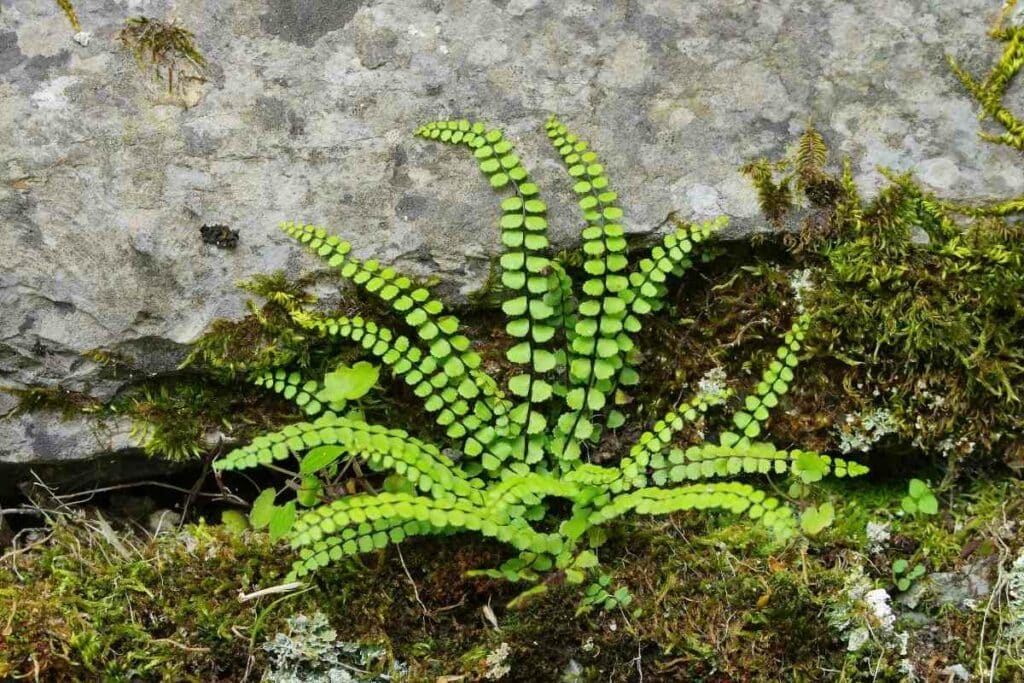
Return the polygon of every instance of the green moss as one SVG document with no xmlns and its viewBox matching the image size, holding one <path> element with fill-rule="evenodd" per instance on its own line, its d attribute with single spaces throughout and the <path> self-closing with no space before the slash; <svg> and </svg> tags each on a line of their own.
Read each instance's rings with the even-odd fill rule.
<svg viewBox="0 0 1024 683">
<path fill-rule="evenodd" d="M 122 533 L 125 556 L 95 531 L 88 517 L 63 517 L 46 543 L 0 565 L 0 677 L 40 671 L 40 680 L 202 680 L 239 680 L 255 656 L 254 677 L 266 661 L 259 645 L 286 627 L 284 620 L 295 613 L 325 612 L 341 640 L 382 645 L 393 659 L 409 664 L 411 681 L 432 681 L 447 675 L 481 681 L 489 654 L 508 644 L 511 681 L 558 680 L 573 659 L 585 680 L 637 680 L 637 655 L 646 680 L 773 680 L 783 670 L 795 680 L 821 680 L 824 672 L 843 672 L 847 680 L 869 680 L 880 666 L 879 680 L 898 680 L 902 657 L 896 648 L 848 653 L 844 632 L 826 626 L 826 616 L 843 605 L 848 577 L 863 570 L 871 585 L 892 590 L 891 561 L 901 557 L 925 563 L 929 572 L 972 572 L 971 566 L 994 567 L 1020 552 L 1022 539 L 1007 536 L 1006 519 L 1024 509 L 1024 488 L 1020 481 L 980 481 L 944 497 L 939 516 L 913 519 L 898 512 L 902 487 L 841 483 L 824 489 L 837 505 L 837 525 L 817 539 L 779 546 L 760 528 L 737 525 L 728 515 L 704 516 L 682 515 L 615 526 L 604 553 L 616 585 L 627 586 L 635 597 L 628 610 L 574 616 L 582 589 L 552 582 L 546 598 L 517 611 L 503 607 L 518 591 L 504 582 L 465 578 L 465 569 L 500 563 L 506 550 L 463 535 L 404 543 L 401 559 L 393 548 L 326 569 L 306 592 L 239 602 L 237 594 L 276 585 L 286 573 L 291 558 L 259 535 L 197 525 L 150 540 Z M 980 600 L 975 609 L 944 607 L 927 594 L 914 611 L 929 623 L 901 618 L 896 627 L 909 633 L 908 654 L 921 680 L 938 680 L 941 668 L 958 662 L 973 672 L 988 671 L 997 642 L 1001 604 Z M 892 538 L 880 551 L 867 550 L 864 529 L 866 521 L 888 522 Z M 1013 662 L 1000 651 L 995 668 L 1012 681 Z M 497 630 L 482 613 L 493 609 Z"/>
<path fill-rule="evenodd" d="M 82 413 L 93 413 L 99 411 L 103 405 L 84 392 L 72 391 L 58 386 L 21 388 L 13 387 L 0 387 L 0 392 L 6 393 L 18 399 L 18 404 L 15 409 L 15 414 L 21 414 L 44 410 L 60 412 L 66 418 Z"/>
<path fill-rule="evenodd" d="M 58 5 L 67 18 L 73 30 L 77 33 L 83 30 L 82 29 L 76 11 L 71 1 L 72 0 L 56 0 L 57 5 Z"/>
<path fill-rule="evenodd" d="M 193 33 L 173 21 L 167 22 L 143 16 L 126 18 L 123 28 L 118 34 L 118 39 L 133 55 L 142 70 L 152 69 L 157 76 L 166 79 L 169 94 L 173 92 L 187 80 L 203 80 L 203 75 L 206 65 L 206 60 L 196 46 Z"/>
</svg>

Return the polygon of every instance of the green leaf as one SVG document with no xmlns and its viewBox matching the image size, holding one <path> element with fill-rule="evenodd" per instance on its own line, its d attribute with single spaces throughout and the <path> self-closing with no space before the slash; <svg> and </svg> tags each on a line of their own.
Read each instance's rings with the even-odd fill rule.
<svg viewBox="0 0 1024 683">
<path fill-rule="evenodd" d="M 274 510 L 275 490 L 270 488 L 262 491 L 253 502 L 249 515 L 249 521 L 253 528 L 258 529 L 262 529 L 268 525 Z"/>
<path fill-rule="evenodd" d="M 566 403 L 571 410 L 580 410 L 583 405 L 586 391 L 582 388 L 578 388 L 570 391 L 566 394 Z"/>
<path fill-rule="evenodd" d="M 833 505 L 827 502 L 817 507 L 811 507 L 804 510 L 801 516 L 801 529 L 807 534 L 812 536 L 816 535 L 832 524 L 834 520 L 835 513 Z"/>
<path fill-rule="evenodd" d="M 916 499 L 920 498 L 930 491 L 926 483 L 919 479 L 914 478 L 909 481 L 909 495 Z"/>
<path fill-rule="evenodd" d="M 291 501 L 283 506 L 278 506 L 274 508 L 269 521 L 269 537 L 272 542 L 275 542 L 290 532 L 294 524 L 296 516 L 296 505 L 295 501 Z"/>
<path fill-rule="evenodd" d="M 364 361 L 360 361 L 351 366 L 339 366 L 335 371 L 324 376 L 324 389 L 321 393 L 322 399 L 328 402 L 338 402 L 346 400 L 354 400 L 362 397 L 378 382 L 380 372 L 379 367 Z"/>
<path fill-rule="evenodd" d="M 917 506 L 920 512 L 927 515 L 933 515 L 938 513 L 938 502 L 935 496 L 930 493 L 921 497 L 917 501 Z"/>
<path fill-rule="evenodd" d="M 526 397 L 530 390 L 531 376 L 527 374 L 521 374 L 511 377 L 508 381 L 509 390 L 514 394 L 521 397 Z"/>
<path fill-rule="evenodd" d="M 333 445 L 324 445 L 310 450 L 303 458 L 300 464 L 300 474 L 312 474 L 327 467 L 335 462 L 345 450 L 342 447 Z"/>
<path fill-rule="evenodd" d="M 508 349 L 506 356 L 510 362 L 518 364 L 526 364 L 530 362 L 531 358 L 531 346 L 529 342 L 521 342 Z"/>
<path fill-rule="evenodd" d="M 813 483 L 821 480 L 827 471 L 828 466 L 820 455 L 812 452 L 802 451 L 798 456 L 794 465 L 794 472 L 798 474 L 804 483 Z"/>
<path fill-rule="evenodd" d="M 229 509 L 223 511 L 221 515 L 221 522 L 231 533 L 240 534 L 249 529 L 250 525 L 247 517 L 241 512 L 237 510 Z"/>
</svg>

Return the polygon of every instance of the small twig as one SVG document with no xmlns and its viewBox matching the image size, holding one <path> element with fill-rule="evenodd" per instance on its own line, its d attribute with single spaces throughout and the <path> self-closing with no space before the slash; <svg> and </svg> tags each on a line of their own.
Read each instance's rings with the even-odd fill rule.
<svg viewBox="0 0 1024 683">
<path fill-rule="evenodd" d="M 417 586 L 411 575 L 405 562 L 401 551 L 400 546 L 396 545 L 395 547 L 403 569 L 412 587 L 414 594 L 416 600 L 420 606 L 425 616 L 430 616 L 430 612 L 420 597 Z"/>
<path fill-rule="evenodd" d="M 151 641 L 154 643 L 164 643 L 188 652 L 196 652 L 203 653 L 210 652 L 210 648 L 206 647 L 195 647 L 184 644 L 169 638 L 162 638 Z"/>
<path fill-rule="evenodd" d="M 71 500 L 71 504 L 79 504 L 87 501 L 96 494 L 144 486 L 150 486 L 167 489 L 191 495 L 192 491 L 186 488 L 151 480 L 142 481 L 96 488 L 85 491 L 76 492 L 53 497 L 59 502 L 65 503 L 71 499 L 82 497 L 84 500 Z M 194 494 L 198 497 L 203 497 L 218 500 L 224 500 L 243 505 L 248 505 L 248 502 L 236 495 L 228 493 L 207 493 L 201 492 Z"/>
<path fill-rule="evenodd" d="M 263 596 L 275 594 L 288 593 L 302 588 L 305 584 L 301 582 L 290 582 L 270 587 L 246 594 L 239 591 L 238 600 L 244 603 Z"/>
</svg>

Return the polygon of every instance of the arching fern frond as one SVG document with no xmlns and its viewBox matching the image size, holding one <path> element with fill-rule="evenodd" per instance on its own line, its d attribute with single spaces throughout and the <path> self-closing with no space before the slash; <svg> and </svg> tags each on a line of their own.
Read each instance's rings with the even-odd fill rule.
<svg viewBox="0 0 1024 683">
<path fill-rule="evenodd" d="M 417 130 L 418 136 L 452 144 L 462 144 L 471 149 L 480 169 L 494 189 L 511 188 L 513 195 L 502 201 L 501 238 L 506 250 L 501 259 L 503 286 L 512 294 L 501 306 L 509 319 L 505 330 L 518 341 L 506 354 L 509 361 L 525 367 L 525 372 L 509 378 L 509 391 L 523 400 L 510 413 L 512 420 L 523 427 L 523 432 L 511 453 L 515 458 L 537 463 L 544 455 L 543 433 L 547 428 L 547 417 L 540 408 L 552 395 L 554 388 L 547 376 L 563 362 L 553 342 L 558 331 L 556 324 L 556 307 L 563 305 L 560 283 L 546 254 L 548 247 L 546 207 L 510 142 L 496 129 L 489 129 L 483 124 L 460 120 L 431 122 Z M 504 457 L 496 454 L 485 466 L 495 470 Z"/>
</svg>

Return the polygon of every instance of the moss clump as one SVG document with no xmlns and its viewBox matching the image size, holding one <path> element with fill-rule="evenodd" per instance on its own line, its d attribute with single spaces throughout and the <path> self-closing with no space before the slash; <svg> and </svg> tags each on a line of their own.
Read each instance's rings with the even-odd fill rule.
<svg viewBox="0 0 1024 683">
<path fill-rule="evenodd" d="M 375 553 L 324 570 L 307 591 L 240 602 L 237 594 L 279 584 L 288 570 L 288 555 L 250 531 L 238 536 L 200 523 L 149 540 L 122 530 L 119 549 L 100 533 L 90 511 L 59 516 L 48 541 L 0 562 L 0 677 L 39 673 L 40 680 L 240 680 L 248 668 L 255 677 L 267 663 L 262 644 L 288 628 L 284 620 L 295 613 L 325 612 L 339 640 L 383 647 L 390 660 L 408 664 L 410 681 L 432 681 L 443 675 L 483 681 L 490 655 L 507 648 L 508 681 L 558 680 L 571 667 L 583 681 L 633 680 L 674 681 L 777 680 L 778 671 L 792 671 L 797 679 L 900 680 L 903 668 L 912 667 L 919 680 L 945 680 L 940 671 L 958 663 L 975 675 L 995 666 L 996 680 L 1013 680 L 1015 665 L 999 627 L 1006 604 L 980 593 L 973 606 L 951 602 L 936 585 L 991 585 L 1021 551 L 1022 540 L 1008 523 L 1024 509 L 1024 489 L 1019 482 L 980 481 L 963 490 L 935 517 L 908 517 L 899 512 L 900 486 L 844 483 L 829 486 L 837 507 L 837 525 L 815 540 L 779 547 L 761 529 L 740 527 L 727 515 L 647 520 L 612 528 L 607 555 L 616 585 L 628 586 L 635 599 L 628 609 L 574 616 L 582 588 L 554 584 L 544 600 L 517 611 L 503 607 L 518 591 L 507 583 L 463 576 L 465 569 L 500 562 L 506 550 L 459 536 L 420 540 Z M 867 588 L 888 590 L 894 612 L 893 635 L 906 633 L 906 655 L 896 640 L 869 640 L 855 652 L 848 651 L 849 632 L 870 617 L 865 604 L 850 589 L 853 575 L 862 576 Z M 889 567 L 899 557 L 928 567 L 915 608 L 899 603 Z M 864 534 L 867 521 L 886 525 L 889 540 L 873 546 Z"/>
<path fill-rule="evenodd" d="M 847 162 L 840 173 L 829 173 L 815 161 L 811 167 L 797 155 L 795 175 L 810 174 L 818 180 L 804 184 L 805 209 L 789 206 L 799 230 L 783 239 L 807 268 L 802 305 L 818 319 L 808 344 L 817 356 L 838 359 L 847 366 L 836 380 L 859 404 L 859 414 L 882 410 L 892 414 L 899 437 L 923 450 L 958 458 L 976 451 L 1001 454 L 1011 464 L 1024 456 L 1024 414 L 1020 409 L 1020 387 L 1024 385 L 1024 350 L 1019 341 L 1024 334 L 1024 224 L 1006 216 L 980 216 L 964 220 L 913 182 L 912 176 L 884 172 L 891 182 L 873 201 L 861 200 Z M 834 189 L 826 203 L 814 188 L 824 185 Z M 821 139 L 813 129 L 806 134 L 797 149 L 805 149 L 807 138 Z"/>
<path fill-rule="evenodd" d="M 18 403 L 15 409 L 15 414 L 22 414 L 42 410 L 60 412 L 64 417 L 68 418 L 80 413 L 95 413 L 102 409 L 102 404 L 83 392 L 69 390 L 61 386 L 19 388 L 15 387 L 0 387 L 0 392 L 6 393 L 18 399 Z"/>
<path fill-rule="evenodd" d="M 118 39 L 134 56 L 141 69 L 146 70 L 152 68 L 157 77 L 166 80 L 168 93 L 172 93 L 189 81 L 203 81 L 206 64 L 206 60 L 195 45 L 193 33 L 173 21 L 167 22 L 143 16 L 126 18 L 123 28 L 118 34 Z"/>
</svg>

